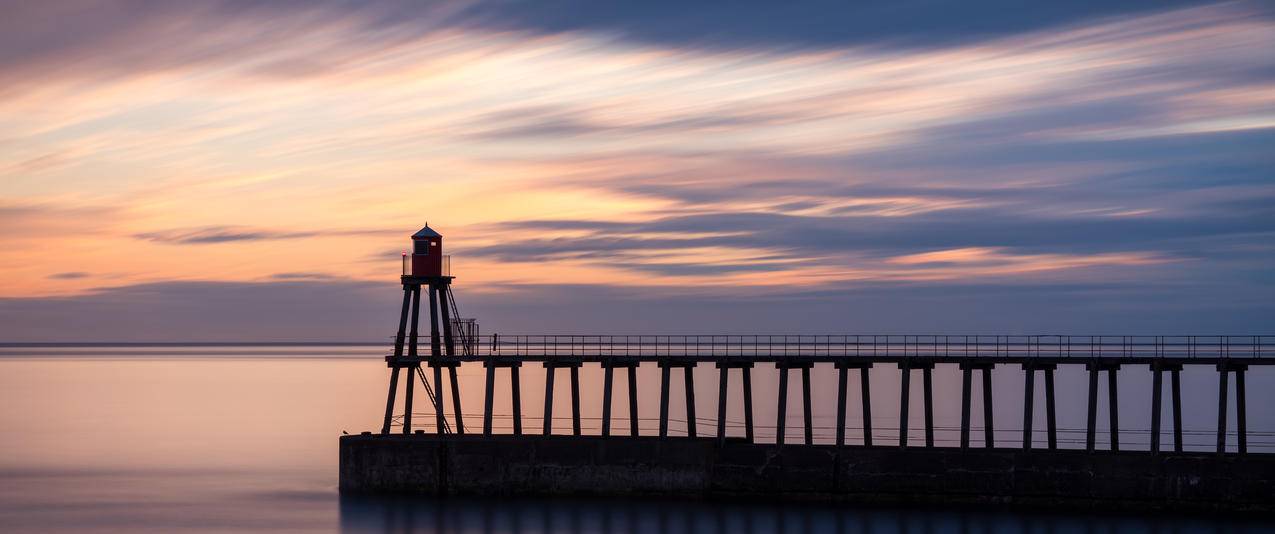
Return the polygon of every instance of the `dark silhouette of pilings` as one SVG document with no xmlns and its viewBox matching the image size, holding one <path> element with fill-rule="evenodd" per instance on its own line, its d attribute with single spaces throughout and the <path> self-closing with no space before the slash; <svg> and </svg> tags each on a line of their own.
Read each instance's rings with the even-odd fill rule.
<svg viewBox="0 0 1275 534">
<path fill-rule="evenodd" d="M 1058 449 L 1056 372 L 1059 364 L 1084 365 L 1088 376 L 1085 450 L 1097 450 L 1098 408 L 1102 389 L 1106 389 L 1110 451 L 1120 451 L 1119 370 L 1132 363 L 1147 364 L 1152 376 L 1149 453 L 1161 453 L 1166 424 L 1172 424 L 1172 451 L 1183 451 L 1181 370 L 1187 365 L 1203 363 L 1214 365 L 1219 377 L 1217 415 L 1216 453 L 1227 453 L 1229 434 L 1235 434 L 1233 452 L 1248 454 L 1246 372 L 1249 366 L 1275 363 L 1259 357 L 1214 359 L 1123 357 L 1095 354 L 1088 357 L 999 358 L 995 355 L 972 355 L 954 361 L 947 356 L 906 356 L 783 357 L 773 354 L 717 356 L 712 353 L 674 357 L 650 354 L 622 355 L 524 353 L 520 354 L 458 355 L 446 302 L 447 281 L 435 280 L 404 284 L 404 296 L 393 356 L 387 357 L 391 374 L 382 434 L 391 433 L 396 392 L 406 372 L 403 397 L 402 433 L 412 433 L 416 379 L 425 379 L 424 365 L 432 369 L 432 390 L 425 384 L 432 402 L 437 433 L 465 434 L 457 367 L 468 361 L 482 361 L 486 372 L 481 434 L 492 435 L 498 369 L 508 369 L 514 435 L 524 434 L 519 370 L 526 361 L 538 361 L 546 368 L 543 434 L 553 434 L 556 371 L 566 368 L 570 378 L 571 436 L 582 436 L 580 368 L 597 363 L 603 371 L 601 436 L 613 436 L 613 409 L 617 368 L 626 375 L 630 436 L 640 436 L 637 371 L 643 362 L 654 362 L 660 371 L 658 437 L 670 437 L 670 396 L 674 370 L 680 370 L 684 385 L 686 420 L 685 436 L 698 437 L 694 371 L 700 363 L 713 362 L 719 373 L 714 438 L 722 445 L 729 439 L 727 415 L 733 402 L 742 404 L 744 440 L 756 441 L 751 371 L 758 362 L 774 363 L 778 379 L 775 445 L 784 446 L 787 441 L 790 371 L 801 373 L 802 444 L 814 444 L 812 373 L 830 362 L 837 373 L 835 445 L 847 446 L 846 418 L 851 406 L 851 370 L 858 370 L 864 446 L 874 446 L 869 371 L 877 362 L 896 365 L 900 373 L 898 448 L 917 446 L 909 441 L 910 419 L 917 407 L 912 406 L 913 371 L 921 371 L 924 447 L 935 447 L 933 371 L 937 363 L 956 364 L 961 374 L 960 449 L 971 447 L 976 372 L 981 376 L 983 447 L 996 448 L 993 412 L 992 370 L 998 366 L 1013 363 L 1022 371 L 1023 389 L 1021 449 L 1037 448 L 1037 412 L 1043 407 L 1046 450 Z M 431 340 L 428 354 L 419 353 L 418 330 L 421 300 L 426 300 Z M 729 395 L 731 375 L 737 372 L 742 382 L 742 399 L 736 400 Z M 1169 384 L 1169 421 L 1164 415 L 1166 371 Z M 450 396 L 452 414 L 446 413 L 444 395 Z M 1261 356 L 1266 351 L 1254 347 L 1251 353 Z M 1037 391 L 1043 389 L 1043 403 Z M 1233 401 L 1235 413 L 1228 412 Z"/>
</svg>

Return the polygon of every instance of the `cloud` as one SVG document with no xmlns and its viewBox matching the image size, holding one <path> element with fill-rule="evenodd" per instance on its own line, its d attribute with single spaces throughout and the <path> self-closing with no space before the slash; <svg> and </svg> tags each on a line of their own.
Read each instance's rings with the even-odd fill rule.
<svg viewBox="0 0 1275 534">
<path fill-rule="evenodd" d="M 174 229 L 133 234 L 134 238 L 141 240 L 164 244 L 183 245 L 202 245 L 227 243 L 287 240 L 325 237 L 383 235 L 394 233 L 401 233 L 401 230 L 379 230 L 369 229 L 302 231 L 274 230 L 232 226 L 212 226 L 187 229 Z"/>
<path fill-rule="evenodd" d="M 87 278 L 91 276 L 90 273 L 79 271 L 74 271 L 70 272 L 60 272 L 49 275 L 48 278 L 56 280 L 71 280 Z"/>
</svg>

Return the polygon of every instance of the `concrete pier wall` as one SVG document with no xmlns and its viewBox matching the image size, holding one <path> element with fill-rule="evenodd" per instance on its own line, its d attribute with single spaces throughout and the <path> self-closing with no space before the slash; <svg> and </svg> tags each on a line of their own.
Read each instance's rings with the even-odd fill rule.
<svg viewBox="0 0 1275 534">
<path fill-rule="evenodd" d="M 641 437 L 357 435 L 340 437 L 340 488 L 343 493 L 387 493 L 437 495 L 542 495 L 645 496 L 696 498 L 749 498 L 887 503 L 1000 504 L 1076 509 L 1275 511 L 1275 455 L 1224 455 L 1201 453 L 1094 452 L 1059 450 L 851 447 L 757 444 L 736 440 Z"/>
</svg>

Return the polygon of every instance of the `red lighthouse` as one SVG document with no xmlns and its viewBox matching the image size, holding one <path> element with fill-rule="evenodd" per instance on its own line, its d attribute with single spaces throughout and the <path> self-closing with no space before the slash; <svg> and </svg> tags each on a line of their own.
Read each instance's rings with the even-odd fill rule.
<svg viewBox="0 0 1275 534">
<path fill-rule="evenodd" d="M 441 393 L 443 367 L 448 370 L 456 413 L 455 433 L 463 433 L 456 367 L 464 356 L 474 354 L 476 349 L 477 324 L 471 319 L 460 319 L 451 289 L 450 257 L 443 254 L 442 236 L 427 225 L 412 236 L 412 254 L 403 253 L 401 282 L 404 292 L 393 354 L 385 358 L 391 370 L 390 385 L 382 433 L 389 433 L 393 418 L 394 401 L 401 372 L 406 374 L 406 382 L 402 423 L 404 434 L 412 431 L 413 383 L 420 378 L 435 409 L 438 429 L 441 434 L 448 426 L 444 418 L 442 402 L 426 381 L 421 365 L 425 363 L 434 370 L 434 383 Z M 429 340 L 427 355 L 417 348 L 421 318 L 428 320 Z M 425 296 L 426 311 L 421 317 L 422 292 Z"/>
</svg>

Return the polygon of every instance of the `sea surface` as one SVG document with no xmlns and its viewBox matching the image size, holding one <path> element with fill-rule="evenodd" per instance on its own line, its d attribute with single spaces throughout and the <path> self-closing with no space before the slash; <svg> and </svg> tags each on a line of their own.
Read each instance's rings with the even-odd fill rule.
<svg viewBox="0 0 1275 534">
<path fill-rule="evenodd" d="M 381 346 L 182 345 L 118 346 L 0 346 L 0 532 L 171 532 L 175 531 L 374 532 L 805 532 L 940 533 L 1275 532 L 1272 522 L 1258 518 L 1155 515 L 1040 514 L 988 509 L 903 508 L 611 499 L 342 499 L 337 492 L 337 439 L 340 434 L 380 429 L 388 379 Z M 879 440 L 890 439 L 897 421 L 898 370 L 873 369 L 873 418 Z M 1121 445 L 1145 443 L 1146 386 L 1139 375 L 1122 371 L 1121 421 L 1130 425 Z M 939 443 L 950 442 L 959 413 L 959 375 L 939 369 L 934 380 Z M 1022 438 L 1010 431 L 1021 423 L 1021 377 L 998 369 L 996 417 L 1008 427 L 997 439 L 1008 444 Z M 1275 425 L 1271 388 L 1256 385 L 1270 376 L 1250 376 L 1249 423 L 1255 445 L 1264 448 Z M 1203 399 L 1187 407 L 1187 428 L 1209 429 L 1216 421 L 1216 376 L 1205 373 L 1184 376 L 1185 385 Z M 483 379 L 481 366 L 461 368 L 462 405 L 471 428 L 480 425 Z M 529 428 L 538 428 L 544 379 L 529 365 L 524 375 L 524 410 Z M 816 423 L 820 440 L 830 436 L 829 402 L 834 373 L 815 373 Z M 759 425 L 774 420 L 775 379 L 757 370 L 755 389 Z M 582 377 L 586 430 L 596 431 L 600 380 L 587 368 Z M 697 371 L 698 413 L 715 414 L 716 370 Z M 1083 403 L 1060 394 L 1060 427 L 1083 428 Z M 657 391 L 650 387 L 639 400 L 645 430 L 657 408 Z M 1084 378 L 1059 370 L 1059 391 L 1079 385 Z M 627 429 L 627 403 L 616 402 L 617 430 Z M 1211 433 L 1189 434 L 1193 449 L 1212 444 Z M 497 395 L 500 421 L 508 422 L 509 398 Z M 643 368 L 639 384 L 656 384 L 656 370 Z M 793 397 L 788 421 L 800 422 L 800 403 Z M 428 406 L 417 406 L 417 421 L 432 422 Z M 568 381 L 558 380 L 557 398 L 567 399 Z M 701 433 L 711 432 L 712 419 L 701 419 Z M 1074 433 L 1063 433 L 1064 446 L 1074 446 Z M 570 422 L 555 419 L 555 429 L 566 430 Z M 736 423 L 740 413 L 733 407 L 727 418 Z M 858 429 L 863 421 L 851 416 L 849 426 Z"/>
</svg>

